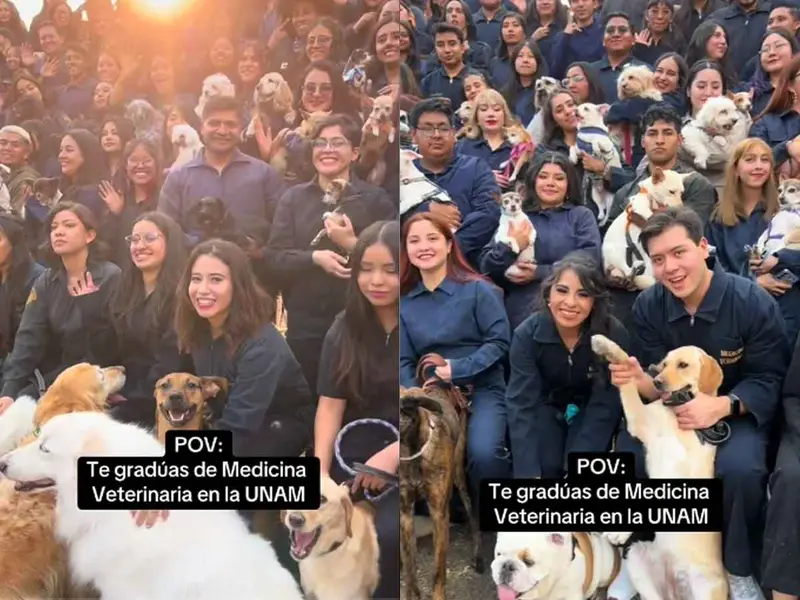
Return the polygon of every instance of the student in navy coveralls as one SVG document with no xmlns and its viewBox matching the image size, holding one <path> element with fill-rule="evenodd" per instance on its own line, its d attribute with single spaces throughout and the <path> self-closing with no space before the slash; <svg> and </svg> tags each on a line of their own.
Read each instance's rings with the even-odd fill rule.
<svg viewBox="0 0 800 600">
<path fill-rule="evenodd" d="M 542 309 L 529 317 L 514 331 L 510 354 L 511 373 L 506 398 L 514 478 L 562 478 L 565 474 L 566 459 L 570 452 L 603 452 L 608 450 L 622 414 L 619 392 L 610 382 L 591 349 L 591 336 L 600 333 L 611 337 L 623 348 L 628 346 L 628 335 L 622 324 L 610 314 L 610 298 L 600 266 L 592 256 L 577 250 L 556 263 L 542 286 Z"/>
<path fill-rule="evenodd" d="M 716 473 L 723 482 L 723 557 L 734 600 L 760 597 L 754 578 L 757 574 L 763 527 L 762 521 L 768 472 L 767 453 L 770 431 L 780 403 L 780 389 L 789 361 L 789 347 L 780 310 L 773 298 L 753 281 L 723 271 L 709 255 L 708 241 L 703 237 L 703 221 L 690 209 L 679 206 L 650 217 L 639 238 L 652 262 L 657 283 L 639 296 L 633 306 L 635 328 L 632 332 L 636 358 L 626 365 L 611 365 L 612 381 L 618 387 L 634 379 L 643 398 L 654 400 L 660 397 L 642 366 L 658 363 L 672 349 L 695 344 L 711 355 L 722 367 L 724 379 L 717 398 L 699 393 L 692 401 L 675 409 L 679 426 L 684 429 L 708 428 L 724 418 L 731 427 L 731 437 L 717 448 Z M 642 447 L 623 427 L 616 442 L 616 451 L 634 451 L 637 455 L 637 475 L 645 475 Z"/>
<path fill-rule="evenodd" d="M 473 386 L 468 398 L 471 404 L 467 436 L 467 471 L 471 494 L 477 504 L 480 481 L 485 478 L 510 478 L 511 472 L 506 442 L 505 383 L 503 362 L 508 352 L 511 335 L 502 300 L 502 293 L 468 266 L 446 221 L 434 213 L 419 213 L 410 218 L 403 228 L 401 255 L 400 352 L 400 385 L 406 387 L 417 386 L 416 369 L 421 358 L 428 353 L 437 353 L 447 361 L 447 366 L 436 368 L 436 376 L 461 386 Z"/>
</svg>

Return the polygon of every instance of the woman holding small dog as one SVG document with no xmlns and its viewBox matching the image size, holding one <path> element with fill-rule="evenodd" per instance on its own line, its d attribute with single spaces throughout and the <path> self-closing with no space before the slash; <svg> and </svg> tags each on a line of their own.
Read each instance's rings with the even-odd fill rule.
<svg viewBox="0 0 800 600">
<path fill-rule="evenodd" d="M 505 306 L 512 331 L 529 316 L 541 292 L 541 285 L 552 273 L 553 265 L 572 251 L 583 250 L 600 262 L 601 239 L 596 218 L 590 209 L 581 204 L 581 185 L 574 168 L 563 154 L 550 152 L 542 155 L 525 176 L 525 198 L 522 209 L 528 217 L 537 234 L 534 246 L 536 264 L 518 264 L 524 274 L 506 276 L 505 272 L 517 259 L 515 252 L 506 243 L 498 242 L 489 244 L 483 251 L 480 262 L 482 272 L 488 275 L 506 291 Z M 529 227 L 514 228 L 512 223 L 509 234 L 518 241 L 520 252 L 529 245 Z"/>
<path fill-rule="evenodd" d="M 435 375 L 441 379 L 462 386 L 472 386 L 471 403 L 466 445 L 467 471 L 471 495 L 477 507 L 480 481 L 485 478 L 509 478 L 511 470 L 506 441 L 507 423 L 504 400 L 505 389 L 504 364 L 510 343 L 511 333 L 499 290 L 470 268 L 459 249 L 448 223 L 435 213 L 426 212 L 413 215 L 403 226 L 401 253 L 400 352 L 400 385 L 406 387 L 418 387 L 416 371 L 420 359 L 427 354 L 436 353 L 446 360 L 446 365 L 435 368 Z"/>
<path fill-rule="evenodd" d="M 345 309 L 337 318 L 326 336 L 321 355 L 318 388 L 319 400 L 316 411 L 314 453 L 320 460 L 322 473 L 331 475 L 338 484 L 351 478 L 334 459 L 334 442 L 342 427 L 363 418 L 381 419 L 399 428 L 397 402 L 398 377 L 399 227 L 398 222 L 380 221 L 371 225 L 362 232 L 351 255 L 352 271 Z M 399 469 L 399 443 L 389 429 L 374 425 L 365 425 L 349 431 L 342 440 L 341 456 L 349 467 L 356 461 L 395 475 Z M 399 565 L 398 494 L 392 491 L 377 502 L 375 520 L 380 548 L 381 583 L 373 596 L 377 598 L 399 598 Z M 360 487 L 376 493 L 382 491 L 387 483 L 377 477 L 358 475 L 352 485 L 355 492 Z"/>
<path fill-rule="evenodd" d="M 599 333 L 609 336 L 624 348 L 629 347 L 627 330 L 610 313 L 610 297 L 601 267 L 593 257 L 582 252 L 573 252 L 554 264 L 551 273 L 543 283 L 539 311 L 527 318 L 514 332 L 510 354 L 511 373 L 506 393 L 506 400 L 514 474 L 514 478 L 563 478 L 566 472 L 566 459 L 569 452 L 607 452 L 622 414 L 619 393 L 606 376 L 591 348 L 591 336 Z"/>
</svg>

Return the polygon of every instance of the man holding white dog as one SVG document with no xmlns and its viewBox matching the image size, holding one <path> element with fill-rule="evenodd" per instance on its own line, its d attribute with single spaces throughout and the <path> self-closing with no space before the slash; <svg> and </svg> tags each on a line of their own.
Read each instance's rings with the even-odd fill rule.
<svg viewBox="0 0 800 600">
<path fill-rule="evenodd" d="M 644 249 L 651 259 L 657 284 L 640 294 L 633 306 L 632 344 L 638 350 L 628 364 L 610 365 L 612 383 L 619 387 L 634 379 L 644 402 L 659 400 L 663 396 L 641 365 L 658 364 L 668 352 L 683 346 L 699 346 L 720 364 L 724 376 L 719 397 L 698 394 L 688 402 L 674 408 L 679 428 L 687 430 L 707 429 L 724 420 L 730 426 L 730 438 L 718 446 L 716 457 L 716 474 L 723 482 L 723 561 L 727 571 L 733 600 L 759 600 L 763 597 L 756 582 L 763 532 L 763 511 L 768 473 L 767 460 L 769 438 L 779 409 L 781 385 L 790 360 L 790 350 L 780 310 L 772 297 L 752 281 L 724 272 L 709 255 L 709 245 L 703 234 L 703 222 L 695 212 L 685 207 L 677 207 L 654 215 L 645 224 L 640 237 Z M 636 453 L 638 476 L 645 477 L 642 446 L 622 426 L 615 449 Z"/>
</svg>

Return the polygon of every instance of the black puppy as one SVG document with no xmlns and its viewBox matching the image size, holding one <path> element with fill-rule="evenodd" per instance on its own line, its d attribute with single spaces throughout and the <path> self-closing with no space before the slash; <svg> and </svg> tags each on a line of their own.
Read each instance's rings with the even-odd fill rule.
<svg viewBox="0 0 800 600">
<path fill-rule="evenodd" d="M 221 239 L 235 243 L 249 252 L 254 245 L 260 247 L 267 241 L 260 234 L 243 231 L 236 223 L 233 217 L 227 209 L 222 199 L 215 197 L 204 197 L 188 211 L 189 232 L 198 238 L 198 243 L 212 239 Z"/>
</svg>

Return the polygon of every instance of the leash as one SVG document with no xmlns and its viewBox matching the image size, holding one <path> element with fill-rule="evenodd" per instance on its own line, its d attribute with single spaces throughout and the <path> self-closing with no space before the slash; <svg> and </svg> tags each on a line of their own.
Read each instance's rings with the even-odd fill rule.
<svg viewBox="0 0 800 600">
<path fill-rule="evenodd" d="M 354 468 L 347 465 L 341 455 L 341 443 L 345 435 L 355 427 L 367 425 L 379 425 L 392 431 L 399 441 L 399 431 L 395 426 L 388 422 L 380 419 L 370 418 L 365 418 L 352 421 L 340 430 L 334 442 L 334 451 L 336 459 L 342 469 L 350 475 L 355 477 L 360 473 L 376 476 L 383 479 L 388 483 L 388 487 L 376 496 L 373 496 L 368 490 L 364 490 L 364 498 L 375 503 L 399 486 L 399 478 L 397 475 L 359 463 L 354 463 Z"/>
</svg>

